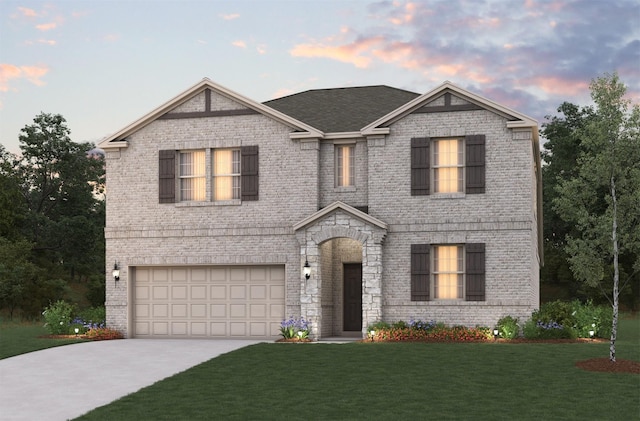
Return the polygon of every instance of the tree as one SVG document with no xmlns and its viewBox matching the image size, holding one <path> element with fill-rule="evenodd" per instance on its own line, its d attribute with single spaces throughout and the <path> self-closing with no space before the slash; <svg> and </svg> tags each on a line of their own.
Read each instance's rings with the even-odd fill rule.
<svg viewBox="0 0 640 421">
<path fill-rule="evenodd" d="M 104 238 L 103 233 L 105 221 L 104 202 L 101 196 L 104 184 L 104 165 L 101 154 L 96 154 L 93 143 L 72 143 L 65 119 L 60 115 L 41 113 L 34 118 L 33 123 L 24 127 L 19 135 L 21 153 L 18 157 L 8 152 L 0 144 L 0 306 L 11 310 L 19 306 L 27 317 L 35 317 L 53 300 L 62 299 L 69 291 L 69 281 L 81 281 L 87 284 L 92 280 L 92 289 L 97 290 L 94 284 L 98 276 L 104 281 Z M 93 297 L 101 296 L 94 292 Z"/>
<path fill-rule="evenodd" d="M 612 279 L 611 293 L 607 295 L 612 305 L 613 319 L 610 347 L 610 361 L 615 362 L 615 343 L 617 335 L 620 290 L 633 279 L 637 280 L 640 269 L 640 179 L 640 106 L 625 99 L 626 88 L 615 73 L 592 80 L 590 87 L 591 96 L 595 104 L 593 113 L 576 132 L 581 140 L 574 171 L 558 183 L 556 196 L 553 201 L 554 209 L 565 222 L 576 228 L 567 234 L 565 247 L 574 276 L 588 285 L 603 288 Z"/>
<path fill-rule="evenodd" d="M 100 189 L 104 182 L 104 166 L 101 158 L 88 157 L 88 152 L 94 148 L 93 144 L 71 142 L 70 133 L 63 116 L 42 113 L 34 118 L 34 123 L 23 128 L 19 137 L 22 154 L 17 170 L 22 181 L 21 191 L 28 210 L 29 231 L 25 236 L 34 243 L 33 250 L 41 266 L 51 263 L 59 264 L 68 270 L 72 277 L 81 273 L 88 277 L 90 269 L 85 266 L 89 262 L 96 264 L 93 269 L 104 268 L 101 258 L 97 262 L 92 253 L 100 248 L 95 239 L 101 240 L 104 221 L 103 202 L 96 197 L 96 186 Z"/>
<path fill-rule="evenodd" d="M 545 116 L 549 121 L 542 124 L 541 135 L 546 139 L 542 156 L 545 165 L 542 166 L 543 191 L 543 229 L 545 264 L 541 271 L 541 278 L 543 282 L 551 282 L 563 285 L 572 297 L 580 297 L 579 286 L 569 267 L 569 257 L 564 250 L 567 235 L 576 231 L 573 224 L 562 219 L 554 207 L 553 203 L 558 194 L 556 190 L 559 183 L 563 180 L 576 176 L 577 162 L 578 155 L 582 149 L 582 142 L 579 134 L 593 114 L 593 109 L 589 107 L 580 107 L 572 103 L 564 102 L 558 108 L 558 116 Z"/>
</svg>

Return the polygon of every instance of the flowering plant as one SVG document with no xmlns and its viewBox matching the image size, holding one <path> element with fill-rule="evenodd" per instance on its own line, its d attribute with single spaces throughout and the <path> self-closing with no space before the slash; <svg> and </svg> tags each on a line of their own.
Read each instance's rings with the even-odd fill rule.
<svg viewBox="0 0 640 421">
<path fill-rule="evenodd" d="M 298 318 L 290 317 L 290 318 L 282 321 L 280 325 L 280 332 L 284 339 L 307 339 L 309 335 L 310 331 L 309 324 L 303 317 Z"/>
<path fill-rule="evenodd" d="M 97 341 L 98 340 L 122 339 L 123 335 L 117 330 L 105 327 L 97 327 L 89 329 L 84 336 L 88 339 Z"/>
</svg>

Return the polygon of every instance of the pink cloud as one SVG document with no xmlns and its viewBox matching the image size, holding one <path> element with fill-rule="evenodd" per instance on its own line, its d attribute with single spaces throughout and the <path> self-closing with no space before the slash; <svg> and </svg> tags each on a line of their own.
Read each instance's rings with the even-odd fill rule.
<svg viewBox="0 0 640 421">
<path fill-rule="evenodd" d="M 12 80 L 25 79 L 37 86 L 42 86 L 46 83 L 40 79 L 49 72 L 49 68 L 45 66 L 17 66 L 5 63 L 0 63 L 0 92 L 6 92 L 10 90 L 9 83 Z"/>
<path fill-rule="evenodd" d="M 36 28 L 41 31 L 46 31 L 51 30 L 56 28 L 58 24 L 55 22 L 51 22 L 49 23 L 36 25 Z"/>
<path fill-rule="evenodd" d="M 18 7 L 18 11 L 25 17 L 36 17 L 38 16 L 35 10 L 29 8 L 23 7 Z"/>
<path fill-rule="evenodd" d="M 245 42 L 241 40 L 237 40 L 233 42 L 232 41 L 232 45 L 240 48 L 245 48 L 247 47 L 246 42 Z"/>
<path fill-rule="evenodd" d="M 526 85 L 534 86 L 540 89 L 544 92 L 556 96 L 578 96 L 583 94 L 589 90 L 589 85 L 588 81 L 580 80 L 573 80 L 559 77 L 549 76 L 540 76 L 531 78 L 525 81 Z"/>
<path fill-rule="evenodd" d="M 373 60 L 365 54 L 371 53 L 375 46 L 385 43 L 383 37 L 378 36 L 362 39 L 343 45 L 336 46 L 326 45 L 319 43 L 300 44 L 295 46 L 289 53 L 295 57 L 325 58 L 334 59 L 343 62 L 352 64 L 359 68 L 367 68 Z"/>
<path fill-rule="evenodd" d="M 222 19 L 227 20 L 234 20 L 240 17 L 240 14 L 235 13 L 233 14 L 221 15 Z"/>
<path fill-rule="evenodd" d="M 403 14 L 399 15 L 401 16 L 391 17 L 389 20 L 392 24 L 397 25 L 401 25 L 410 23 L 413 21 L 418 8 L 417 4 L 413 3 L 407 3 L 404 7 Z M 393 5 L 399 5 L 398 3 Z"/>
</svg>

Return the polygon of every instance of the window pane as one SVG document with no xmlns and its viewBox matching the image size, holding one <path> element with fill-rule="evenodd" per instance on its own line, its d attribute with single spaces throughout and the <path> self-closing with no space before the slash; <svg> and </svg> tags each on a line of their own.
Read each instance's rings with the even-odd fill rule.
<svg viewBox="0 0 640 421">
<path fill-rule="evenodd" d="M 463 248 L 460 246 L 438 246 L 434 248 L 434 297 L 440 299 L 458 299 L 463 298 Z"/>
<path fill-rule="evenodd" d="M 355 159 L 355 155 L 354 153 L 355 147 L 351 146 L 341 146 L 336 148 L 336 186 L 351 186 L 355 184 L 354 175 Z"/>
<path fill-rule="evenodd" d="M 180 152 L 180 194 L 181 200 L 188 201 L 200 201 L 205 200 L 206 193 L 205 164 L 206 156 L 205 151 L 194 151 L 190 152 Z"/>
<path fill-rule="evenodd" d="M 218 201 L 236 199 L 240 199 L 240 173 L 241 167 L 240 150 L 214 150 L 213 157 L 213 173 L 214 177 L 213 188 L 214 200 Z"/>
<path fill-rule="evenodd" d="M 462 192 L 464 183 L 464 173 L 463 169 L 464 162 L 463 141 L 459 139 L 436 140 L 433 145 L 434 169 L 434 192 L 439 193 Z"/>
</svg>

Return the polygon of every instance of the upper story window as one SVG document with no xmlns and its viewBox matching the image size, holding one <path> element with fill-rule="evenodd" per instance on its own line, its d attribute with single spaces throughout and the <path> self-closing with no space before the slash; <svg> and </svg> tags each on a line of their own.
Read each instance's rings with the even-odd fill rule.
<svg viewBox="0 0 640 421">
<path fill-rule="evenodd" d="M 485 193 L 485 135 L 468 135 L 463 138 L 443 139 L 424 137 L 411 139 L 411 196 L 453 193 L 478 194 Z"/>
<path fill-rule="evenodd" d="M 238 204 L 242 201 L 257 201 L 259 196 L 259 163 L 258 146 L 243 146 L 239 148 L 185 151 L 165 150 L 159 150 L 159 203 L 192 202 L 230 202 Z"/>
<path fill-rule="evenodd" d="M 240 199 L 241 185 L 241 171 L 240 149 L 217 149 L 213 151 L 213 193 L 214 201 L 218 201 Z"/>
<path fill-rule="evenodd" d="M 462 139 L 441 139 L 433 141 L 432 145 L 433 155 L 432 159 L 433 177 L 433 189 L 434 193 L 447 193 L 464 192 L 464 143 Z"/>
<path fill-rule="evenodd" d="M 335 169 L 336 173 L 335 176 L 336 181 L 335 183 L 336 187 L 355 186 L 355 146 L 351 145 L 341 145 L 335 147 Z"/>
<path fill-rule="evenodd" d="M 180 200 L 185 201 L 202 201 L 206 199 L 206 154 L 204 150 L 180 152 L 179 167 L 179 182 Z"/>
</svg>

